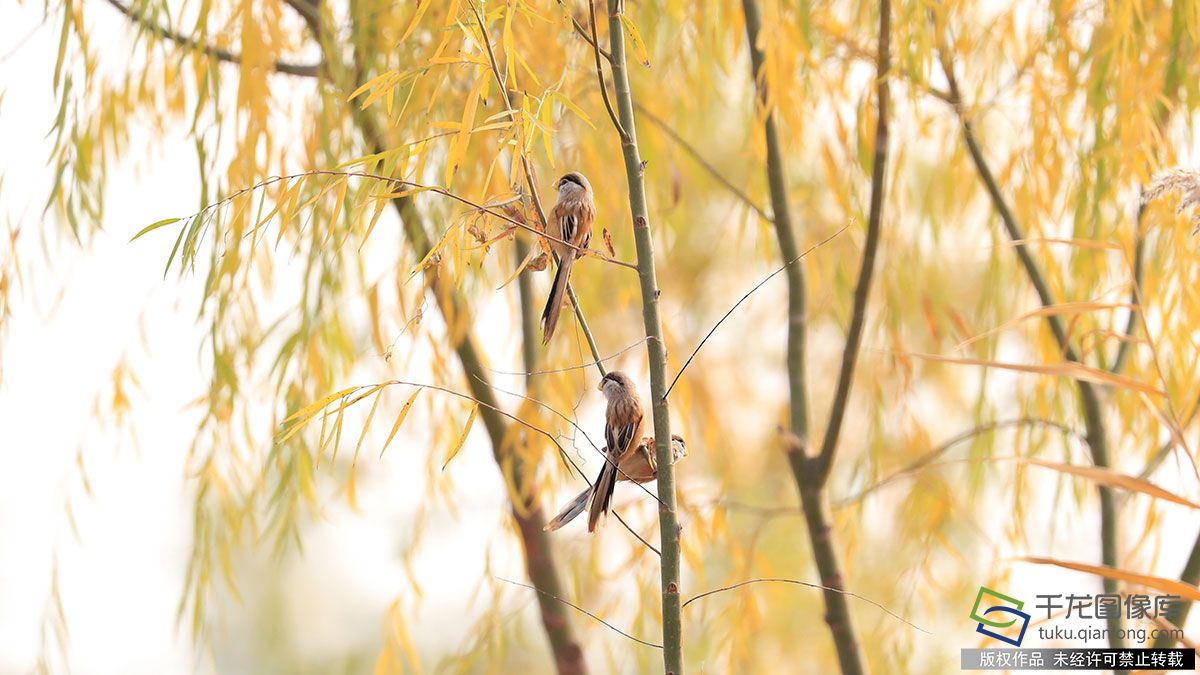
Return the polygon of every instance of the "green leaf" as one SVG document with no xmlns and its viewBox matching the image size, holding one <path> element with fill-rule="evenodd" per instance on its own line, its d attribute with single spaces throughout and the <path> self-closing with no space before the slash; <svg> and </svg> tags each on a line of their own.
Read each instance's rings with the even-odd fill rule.
<svg viewBox="0 0 1200 675">
<path fill-rule="evenodd" d="M 141 230 L 130 239 L 130 242 L 134 241 L 146 234 L 162 227 L 173 224 L 183 219 L 176 217 L 161 220 L 147 226 Z"/>
</svg>

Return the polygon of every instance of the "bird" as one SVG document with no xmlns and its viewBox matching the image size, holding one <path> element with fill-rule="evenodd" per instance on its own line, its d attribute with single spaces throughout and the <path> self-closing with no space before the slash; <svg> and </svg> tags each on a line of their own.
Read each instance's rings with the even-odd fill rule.
<svg viewBox="0 0 1200 675">
<path fill-rule="evenodd" d="M 639 444 L 634 450 L 618 460 L 617 481 L 630 481 L 640 485 L 657 479 L 657 470 L 654 453 L 655 442 L 653 437 L 644 436 Z M 559 513 L 544 526 L 544 531 L 556 531 L 570 522 L 585 510 L 595 488 L 590 485 L 565 505 Z M 671 443 L 672 465 L 687 455 L 685 440 L 679 434 L 673 434 Z"/>
<path fill-rule="evenodd" d="M 607 514 L 617 479 L 619 462 L 627 453 L 634 451 L 641 436 L 644 419 L 643 409 L 634 384 L 630 377 L 621 371 L 611 371 L 603 377 L 598 386 L 607 400 L 605 435 L 606 446 L 605 461 L 596 480 L 588 511 L 588 532 L 595 532 L 602 515 Z"/>
<path fill-rule="evenodd" d="M 556 181 L 555 186 L 558 191 L 557 201 L 550 214 L 547 232 L 553 238 L 549 241 L 552 250 L 559 256 L 560 262 L 541 319 L 543 334 L 543 345 L 548 344 L 556 327 L 569 281 L 572 266 L 590 242 L 596 213 L 592 190 L 589 181 L 580 172 L 568 172 Z"/>
</svg>

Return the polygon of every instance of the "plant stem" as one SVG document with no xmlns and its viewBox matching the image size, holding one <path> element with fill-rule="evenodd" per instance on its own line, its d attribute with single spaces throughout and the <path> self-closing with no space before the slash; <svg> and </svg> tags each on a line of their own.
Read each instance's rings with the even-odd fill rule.
<svg viewBox="0 0 1200 675">
<path fill-rule="evenodd" d="M 845 595 L 840 592 L 846 587 L 832 536 L 820 458 L 810 458 L 807 449 L 809 435 L 805 373 L 806 292 L 801 263 L 787 266 L 788 292 L 788 313 L 787 364 L 789 378 L 791 439 L 788 458 L 799 493 L 810 542 L 820 577 L 826 609 L 825 619 L 831 633 L 843 675 L 856 675 L 865 672 L 864 661 Z M 776 233 L 782 259 L 789 262 L 798 258 L 794 227 L 787 192 L 786 170 L 774 111 L 769 94 L 765 68 L 766 57 L 760 42 L 762 22 L 757 0 L 742 0 L 757 104 L 764 112 L 764 132 L 767 149 L 767 170 Z M 881 6 L 881 24 L 886 25 L 888 7 L 885 1 Z M 883 164 L 877 160 L 877 169 Z"/>
<path fill-rule="evenodd" d="M 645 193 L 644 169 L 639 153 L 621 16 L 622 0 L 608 0 L 609 28 L 609 50 L 620 129 L 625 132 L 621 140 L 637 254 L 650 375 L 652 413 L 658 471 L 657 486 L 659 505 L 661 547 L 661 575 L 664 671 L 669 675 L 680 675 L 683 671 L 680 596 L 680 533 L 677 521 L 675 485 L 670 445 L 671 432 L 666 387 L 666 350 L 659 313 L 659 295 Z"/>
</svg>

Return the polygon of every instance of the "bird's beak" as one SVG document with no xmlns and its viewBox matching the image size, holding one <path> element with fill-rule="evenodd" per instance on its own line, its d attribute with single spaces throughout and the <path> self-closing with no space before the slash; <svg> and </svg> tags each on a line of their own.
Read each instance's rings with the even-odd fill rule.
<svg viewBox="0 0 1200 675">
<path fill-rule="evenodd" d="M 601 380 L 596 387 L 597 391 L 603 391 L 603 380 Z"/>
</svg>

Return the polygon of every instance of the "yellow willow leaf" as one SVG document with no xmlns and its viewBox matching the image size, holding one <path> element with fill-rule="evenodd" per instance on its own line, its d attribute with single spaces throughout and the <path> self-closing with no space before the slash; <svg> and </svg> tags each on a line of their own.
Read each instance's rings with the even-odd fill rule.
<svg viewBox="0 0 1200 675">
<path fill-rule="evenodd" d="M 378 85 L 363 101 L 360 105 L 360 110 L 365 110 L 380 99 L 392 93 L 396 85 L 404 79 L 398 75 L 395 77 L 390 77 Z"/>
<path fill-rule="evenodd" d="M 550 96 L 564 105 L 569 110 L 587 124 L 594 129 L 595 125 L 582 109 L 577 106 L 571 99 L 561 92 L 555 91 L 550 93 Z"/>
<path fill-rule="evenodd" d="M 362 387 L 367 389 L 366 392 L 342 402 L 338 407 L 325 413 L 325 417 L 335 414 L 339 414 L 347 408 L 368 397 L 393 383 L 389 381 L 379 384 Z"/>
<path fill-rule="evenodd" d="M 453 178 L 465 157 L 469 144 L 471 131 L 487 74 L 481 74 L 468 97 L 461 121 L 461 125 L 448 153 L 445 176 L 445 186 L 450 186 Z"/>
<path fill-rule="evenodd" d="M 552 144 L 552 136 L 553 118 L 552 120 L 553 106 L 547 101 L 543 101 L 539 113 L 544 147 L 551 168 L 555 166 Z"/>
<path fill-rule="evenodd" d="M 348 388 L 327 396 L 294 413 L 283 421 L 283 425 L 294 420 L 299 420 L 296 424 L 284 431 L 284 435 L 275 442 L 279 444 L 290 438 L 314 416 L 319 411 L 334 401 L 361 388 L 360 386 Z"/>
<path fill-rule="evenodd" d="M 472 410 L 464 427 L 453 447 L 447 455 L 442 467 L 443 472 L 446 467 L 460 451 L 465 443 L 479 410 L 477 404 Z"/>
<path fill-rule="evenodd" d="M 1165 396 L 1164 392 L 1151 386 L 1133 379 L 1097 369 L 1070 362 L 1053 364 L 1018 364 L 966 358 L 956 358 L 917 353 L 909 353 L 906 355 L 924 360 L 953 364 L 989 367 L 1015 371 L 1050 375 L 1107 385 L 1158 396 Z"/>
<path fill-rule="evenodd" d="M 397 44 L 404 42 L 412 33 L 415 29 L 418 23 L 433 2 L 432 0 L 417 0 L 417 9 L 410 23 L 401 37 Z"/>
<path fill-rule="evenodd" d="M 383 446 L 380 451 L 379 456 L 381 458 L 395 436 L 421 391 L 419 388 L 409 398 L 402 407 L 396 418 L 392 428 Z"/>
<path fill-rule="evenodd" d="M 338 219 L 341 214 L 346 197 L 348 186 L 347 180 L 343 178 L 337 182 L 337 194 L 332 214 L 330 220 L 330 224 L 323 244 L 329 240 L 336 228 Z"/>
<path fill-rule="evenodd" d="M 1200 600 L 1200 588 L 1174 579 L 1152 576 L 1110 567 L 1063 561 L 1050 558 L 1038 557 L 1025 557 L 1018 560 L 1035 564 L 1050 565 L 1082 572 L 1088 573 L 1107 578 L 1147 587 L 1194 601 Z"/>
<path fill-rule="evenodd" d="M 1056 315 L 1072 314 L 1111 309 L 1128 309 L 1133 310 L 1137 306 L 1126 303 L 1111 303 L 1078 302 L 1074 303 L 1063 303 L 1047 307 L 1042 307 L 1023 314 L 994 328 L 974 336 L 954 346 L 956 350 L 961 349 L 988 336 L 1002 331 L 1026 320 L 1032 318 Z"/>
<path fill-rule="evenodd" d="M 635 24 L 626 14 L 622 13 L 620 17 L 622 23 L 629 34 L 634 51 L 636 57 L 643 66 L 647 67 L 651 66 L 649 57 L 643 40 Z"/>
<path fill-rule="evenodd" d="M 1018 462 L 1034 465 L 1085 478 L 1097 483 L 1144 494 L 1195 509 L 1200 509 L 1200 504 L 1189 500 L 1157 486 L 1149 481 L 1093 466 L 1070 465 L 1031 458 L 1020 458 Z"/>
<path fill-rule="evenodd" d="M 356 465 L 359 454 L 362 444 L 369 429 L 371 422 L 382 397 L 382 387 L 380 387 L 375 395 L 375 399 L 365 420 L 358 440 L 356 444 L 352 461 L 352 467 Z M 353 471 L 351 474 L 351 482 L 353 479 Z"/>
<path fill-rule="evenodd" d="M 367 91 L 379 87 L 390 78 L 399 74 L 397 70 L 389 70 L 369 80 L 360 86 L 346 98 L 346 102 L 351 101 Z"/>
</svg>

